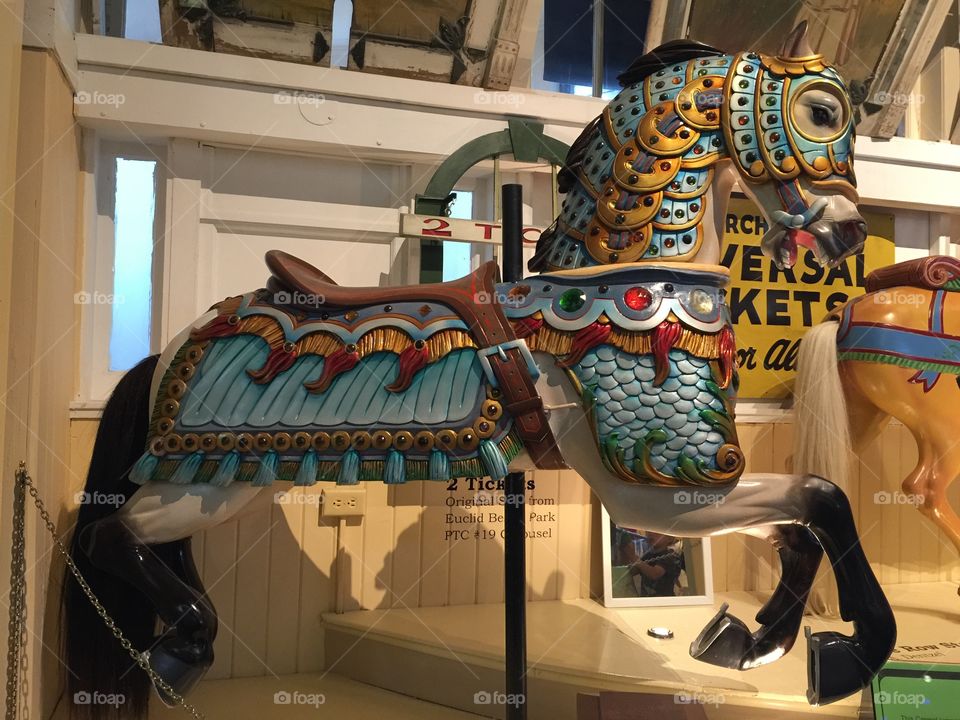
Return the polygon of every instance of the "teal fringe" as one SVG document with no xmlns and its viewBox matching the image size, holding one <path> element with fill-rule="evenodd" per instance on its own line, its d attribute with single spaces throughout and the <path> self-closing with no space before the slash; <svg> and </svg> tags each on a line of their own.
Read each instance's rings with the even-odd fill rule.
<svg viewBox="0 0 960 720">
<path fill-rule="evenodd" d="M 232 450 L 220 460 L 217 470 L 210 480 L 210 484 L 219 487 L 227 487 L 233 482 L 240 465 L 240 455 L 236 450 Z"/>
<path fill-rule="evenodd" d="M 175 484 L 191 484 L 205 457 L 204 452 L 196 451 L 181 461 L 176 470 L 168 481 Z"/>
<path fill-rule="evenodd" d="M 450 467 L 448 458 L 441 450 L 433 449 L 430 454 L 428 476 L 430 480 L 450 481 Z"/>
<path fill-rule="evenodd" d="M 498 446 L 489 439 L 481 440 L 479 447 L 479 456 L 490 478 L 497 480 L 503 479 L 506 475 L 508 471 L 508 464 L 504 455 Z"/>
<path fill-rule="evenodd" d="M 159 458 L 149 452 L 147 452 L 139 458 L 129 474 L 130 481 L 141 486 L 150 480 L 159 463 Z"/>
<path fill-rule="evenodd" d="M 301 461 L 296 475 L 294 481 L 294 486 L 311 486 L 315 484 L 317 479 L 318 462 L 316 450 L 311 449 L 306 452 Z"/>
<path fill-rule="evenodd" d="M 339 473 L 336 481 L 338 485 L 353 485 L 358 483 L 359 479 L 360 460 L 359 453 L 352 449 L 345 452 L 341 460 Z"/>
<path fill-rule="evenodd" d="M 405 458 L 403 453 L 392 448 L 388 453 L 385 464 L 383 481 L 387 484 L 402 484 L 406 482 L 406 475 Z"/>
<path fill-rule="evenodd" d="M 277 471 L 279 464 L 279 457 L 276 451 L 270 450 L 264 456 L 260 462 L 260 466 L 251 483 L 254 486 L 262 487 L 271 485 L 276 476 Z"/>
</svg>

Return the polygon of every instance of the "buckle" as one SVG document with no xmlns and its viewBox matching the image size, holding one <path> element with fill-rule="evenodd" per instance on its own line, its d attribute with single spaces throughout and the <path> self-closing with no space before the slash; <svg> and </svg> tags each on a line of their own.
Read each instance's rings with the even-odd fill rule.
<svg viewBox="0 0 960 720">
<path fill-rule="evenodd" d="M 478 357 L 489 383 L 494 387 L 499 387 L 499 383 L 491 365 L 490 356 L 497 355 L 502 362 L 507 361 L 506 350 L 518 349 L 525 362 L 529 374 L 532 380 L 536 381 L 540 375 L 540 371 L 524 339 L 517 338 L 503 343 L 478 350 Z"/>
</svg>

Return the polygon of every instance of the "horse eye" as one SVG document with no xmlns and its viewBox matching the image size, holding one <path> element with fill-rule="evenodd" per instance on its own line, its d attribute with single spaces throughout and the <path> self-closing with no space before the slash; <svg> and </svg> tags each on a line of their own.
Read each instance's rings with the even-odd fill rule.
<svg viewBox="0 0 960 720">
<path fill-rule="evenodd" d="M 811 116 L 815 125 L 822 127 L 826 127 L 832 125 L 833 119 L 833 114 L 829 108 L 821 105 L 811 105 Z"/>
</svg>

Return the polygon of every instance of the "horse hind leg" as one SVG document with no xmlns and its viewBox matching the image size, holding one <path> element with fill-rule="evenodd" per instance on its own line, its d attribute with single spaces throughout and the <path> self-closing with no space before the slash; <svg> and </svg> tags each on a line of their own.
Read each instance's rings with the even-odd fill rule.
<svg viewBox="0 0 960 720">
<path fill-rule="evenodd" d="M 946 448 L 918 440 L 920 458 L 916 467 L 901 485 L 904 495 L 915 502 L 921 513 L 942 530 L 958 552 L 960 552 L 960 517 L 950 503 L 947 494 L 948 488 L 960 474 L 960 447 L 951 446 Z"/>
<path fill-rule="evenodd" d="M 755 617 L 762 627 L 752 633 L 743 622 L 728 613 L 725 604 L 691 646 L 691 655 L 697 659 L 717 665 L 742 670 L 749 669 L 770 663 L 785 655 L 793 647 L 801 625 L 805 605 L 823 555 L 823 550 L 813 533 L 801 525 L 779 525 L 753 529 L 745 532 L 766 539 L 777 549 L 782 569 L 780 580 L 774 592 Z"/>
<path fill-rule="evenodd" d="M 238 482 L 226 488 L 203 485 L 187 486 L 156 482 L 144 486 L 117 512 L 85 527 L 80 535 L 80 546 L 93 565 L 128 582 L 149 598 L 165 629 L 147 651 L 149 664 L 163 682 L 178 695 L 185 696 L 195 687 L 214 661 L 213 645 L 218 625 L 216 610 L 205 593 L 192 558 L 189 539 L 192 535 L 220 524 L 247 508 L 262 489 Z M 164 688 L 154 683 L 161 698 L 168 705 L 174 700 Z"/>
</svg>

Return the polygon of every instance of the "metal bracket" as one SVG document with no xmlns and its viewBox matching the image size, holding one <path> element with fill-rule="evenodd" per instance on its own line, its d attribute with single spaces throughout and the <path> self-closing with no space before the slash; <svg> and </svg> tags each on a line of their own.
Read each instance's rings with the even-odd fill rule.
<svg viewBox="0 0 960 720">
<path fill-rule="evenodd" d="M 514 349 L 519 350 L 526 364 L 528 372 L 532 380 L 536 381 L 540 375 L 540 371 L 524 339 L 515 339 L 500 344 L 480 349 L 477 355 L 489 383 L 494 387 L 499 387 L 499 383 L 493 371 L 490 361 L 490 355 L 498 355 L 502 362 L 507 360 L 506 351 Z"/>
</svg>

